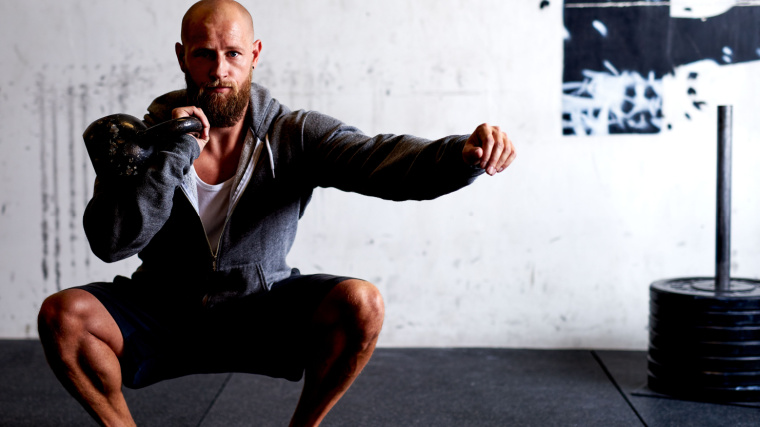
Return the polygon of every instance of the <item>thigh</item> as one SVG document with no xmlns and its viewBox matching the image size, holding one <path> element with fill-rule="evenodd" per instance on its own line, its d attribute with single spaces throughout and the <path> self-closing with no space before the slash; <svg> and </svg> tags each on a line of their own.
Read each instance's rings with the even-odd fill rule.
<svg viewBox="0 0 760 427">
<path fill-rule="evenodd" d="M 178 372 L 184 371 L 181 360 L 175 363 L 169 363 L 164 356 L 172 353 L 174 349 L 183 344 L 183 334 L 201 313 L 200 298 L 193 299 L 159 292 L 155 284 L 150 285 L 122 277 L 118 277 L 112 282 L 102 282 L 89 284 L 75 289 L 86 291 L 96 297 L 105 308 L 118 326 L 123 340 L 123 350 L 119 356 L 123 384 L 130 388 L 141 388 L 167 378 L 179 376 Z"/>
<path fill-rule="evenodd" d="M 315 313 L 326 296 L 337 284 L 351 278 L 324 274 L 312 275 L 296 275 L 275 284 L 269 292 L 257 294 L 216 306 L 209 312 L 203 327 L 204 342 L 212 342 L 214 351 L 208 354 L 209 367 L 217 372 L 244 372 L 260 374 L 297 381 L 302 378 Z"/>
</svg>

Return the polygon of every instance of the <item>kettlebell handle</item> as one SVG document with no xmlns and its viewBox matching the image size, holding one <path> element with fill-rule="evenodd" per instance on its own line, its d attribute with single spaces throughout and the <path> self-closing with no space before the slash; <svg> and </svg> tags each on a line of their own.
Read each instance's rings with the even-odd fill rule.
<svg viewBox="0 0 760 427">
<path fill-rule="evenodd" d="M 182 117 L 163 122 L 137 133 L 139 138 L 158 139 L 165 137 L 171 137 L 184 134 L 199 133 L 203 130 L 203 126 L 201 122 L 198 118 L 190 116 L 191 117 Z"/>
</svg>

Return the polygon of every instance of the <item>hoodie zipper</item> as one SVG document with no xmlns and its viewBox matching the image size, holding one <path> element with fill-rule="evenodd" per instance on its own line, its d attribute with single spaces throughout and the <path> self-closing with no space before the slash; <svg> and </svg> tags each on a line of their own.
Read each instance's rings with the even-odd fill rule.
<svg viewBox="0 0 760 427">
<path fill-rule="evenodd" d="M 212 257 L 212 269 L 214 272 L 218 271 L 218 264 L 219 252 L 226 227 L 240 199 L 247 188 L 250 181 L 250 176 L 244 183 L 239 192 L 239 196 L 234 199 L 232 207 L 229 210 L 224 222 L 216 249 L 214 250 L 208 238 L 208 235 L 203 224 L 198 211 L 196 209 L 196 215 L 199 220 L 204 233 L 209 251 Z M 183 187 L 182 191 L 188 201 L 193 205 L 193 203 Z M 236 189 L 231 189 L 233 195 L 236 191 Z M 255 165 L 251 166 L 249 164 L 246 168 L 250 166 L 255 168 Z M 250 161 L 254 161 L 253 157 Z M 271 150 L 270 155 L 271 157 Z"/>
<path fill-rule="evenodd" d="M 214 252 L 211 244 L 208 238 L 208 235 L 206 231 L 200 216 L 196 210 L 196 216 L 200 222 L 207 245 L 212 258 L 212 267 L 213 271 L 217 271 L 217 262 L 218 254 Z M 189 196 L 186 192 L 184 188 L 181 188 L 184 195 L 192 207 L 193 204 Z M 226 219 L 225 221 L 225 227 L 226 225 Z M 218 253 L 218 246 L 217 251 Z M 221 242 L 221 236 L 220 239 Z"/>
<path fill-rule="evenodd" d="M 228 223 L 239 201 L 247 187 L 250 180 L 249 178 L 244 184 L 243 188 L 240 191 L 240 195 L 233 202 L 233 204 L 228 213 L 225 219 L 221 232 L 217 245 L 215 252 L 211 249 L 211 245 L 208 240 L 208 236 L 206 233 L 204 227 L 204 234 L 206 234 L 206 239 L 210 248 L 212 256 L 212 269 L 215 273 L 218 267 L 217 263 L 222 240 Z M 199 220 L 201 215 L 198 215 Z"/>
<path fill-rule="evenodd" d="M 217 270 L 217 262 L 222 239 L 223 239 L 225 229 L 234 210 L 236 203 L 229 211 L 228 215 L 227 215 L 224 223 L 222 229 L 216 249 L 217 250 L 212 252 L 212 258 L 213 256 L 212 264 L 212 268 L 215 273 Z M 210 247 L 210 242 L 209 245 Z"/>
</svg>

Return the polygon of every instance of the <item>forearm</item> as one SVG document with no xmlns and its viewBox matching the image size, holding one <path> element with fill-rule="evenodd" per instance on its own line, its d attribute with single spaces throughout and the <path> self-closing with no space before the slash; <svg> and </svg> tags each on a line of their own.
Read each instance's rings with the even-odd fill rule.
<svg viewBox="0 0 760 427">
<path fill-rule="evenodd" d="M 94 254 L 108 263 L 132 256 L 144 248 L 165 223 L 171 213 L 175 193 L 199 152 L 197 144 L 191 136 L 184 136 L 164 150 L 156 152 L 144 174 L 136 177 L 128 177 L 103 181 L 97 179 L 93 196 L 85 210 L 84 219 L 84 229 Z"/>
</svg>

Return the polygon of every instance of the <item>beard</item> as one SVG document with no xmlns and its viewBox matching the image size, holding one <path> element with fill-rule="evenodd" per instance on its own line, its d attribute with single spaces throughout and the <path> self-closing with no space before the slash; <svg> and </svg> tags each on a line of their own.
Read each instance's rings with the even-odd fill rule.
<svg viewBox="0 0 760 427">
<path fill-rule="evenodd" d="M 194 82 L 188 73 L 185 73 L 185 79 L 187 86 L 187 94 L 189 102 L 203 111 L 207 118 L 211 127 L 223 128 L 232 126 L 239 122 L 243 117 L 245 113 L 249 102 L 252 77 L 252 69 L 247 79 L 240 88 L 235 81 L 223 81 L 217 80 L 204 85 L 201 87 Z M 232 87 L 232 93 L 227 94 L 207 92 L 206 89 L 216 87 Z"/>
</svg>

